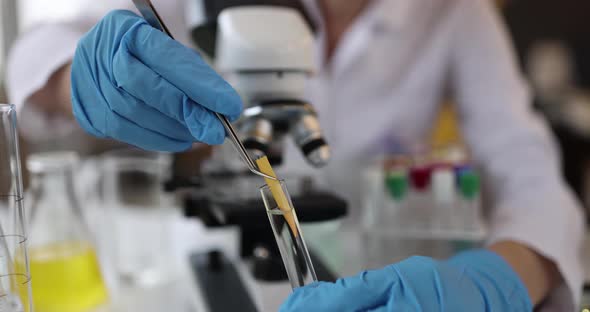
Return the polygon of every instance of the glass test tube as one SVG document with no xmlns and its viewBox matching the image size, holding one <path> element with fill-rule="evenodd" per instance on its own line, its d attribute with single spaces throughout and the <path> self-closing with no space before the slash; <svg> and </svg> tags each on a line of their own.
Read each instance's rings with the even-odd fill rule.
<svg viewBox="0 0 590 312">
<path fill-rule="evenodd" d="M 169 254 L 169 221 L 172 211 L 166 207 L 166 203 L 161 190 L 166 170 L 169 163 L 165 155 L 141 150 L 134 148 L 125 148 L 106 153 L 103 159 L 103 185 L 104 203 L 109 209 L 109 218 L 112 222 L 111 237 L 114 241 L 110 245 L 114 263 L 114 269 L 123 285 L 142 287 L 152 287 L 167 281 L 167 254 Z M 150 244 L 142 243 L 149 240 Z"/>
<path fill-rule="evenodd" d="M 23 179 L 21 167 L 20 151 L 17 130 L 16 108 L 12 105 L 0 104 L 0 312 L 33 312 L 31 289 L 26 225 L 23 194 Z"/>
<path fill-rule="evenodd" d="M 317 279 L 310 256 L 301 231 L 299 225 L 296 213 L 289 195 L 285 186 L 284 181 L 280 181 L 281 187 L 286 197 L 289 207 L 279 207 L 268 185 L 261 187 L 260 190 L 262 197 L 281 256 L 291 284 L 292 288 L 300 287 L 317 281 Z"/>
</svg>

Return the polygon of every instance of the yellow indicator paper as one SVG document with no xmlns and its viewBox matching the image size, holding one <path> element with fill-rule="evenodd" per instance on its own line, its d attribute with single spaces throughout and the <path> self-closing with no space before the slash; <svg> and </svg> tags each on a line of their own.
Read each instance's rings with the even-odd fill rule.
<svg viewBox="0 0 590 312">
<path fill-rule="evenodd" d="M 266 182 L 276 202 L 278 207 L 283 213 L 285 219 L 295 236 L 297 237 L 298 233 L 294 217 L 292 213 L 292 209 L 287 198 L 279 181 L 265 178 L 265 182 Z M 255 160 L 258 166 L 260 171 L 265 174 L 276 178 L 276 175 L 269 162 L 266 156 L 265 156 Z"/>
</svg>

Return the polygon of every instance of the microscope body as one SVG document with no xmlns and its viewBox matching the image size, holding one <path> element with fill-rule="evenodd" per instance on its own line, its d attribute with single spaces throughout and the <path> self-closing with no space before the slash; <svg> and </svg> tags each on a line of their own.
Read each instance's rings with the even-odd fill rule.
<svg viewBox="0 0 590 312">
<path fill-rule="evenodd" d="M 305 96 L 307 83 L 314 73 L 314 39 L 310 24 L 304 17 L 304 12 L 294 4 L 300 1 L 282 0 L 203 0 L 189 2 L 196 6 L 194 20 L 188 20 L 193 26 L 191 34 L 195 42 L 212 62 L 213 67 L 242 95 L 244 110 L 242 116 L 234 125 L 251 157 L 267 156 L 274 166 L 282 162 L 286 141 L 292 139 L 312 166 L 321 167 L 330 160 L 330 148 L 323 136 L 315 109 Z M 257 311 L 249 298 L 250 292 L 235 269 L 248 262 L 253 279 L 286 295 L 292 291 L 269 223 L 262 221 L 268 218 L 261 199 L 255 191 L 261 180 L 244 169 L 234 167 L 230 162 L 220 161 L 222 165 L 189 180 L 170 181 L 168 188 L 171 192 L 183 189 L 185 217 L 199 218 L 207 228 L 237 226 L 240 232 L 239 245 L 241 261 L 227 261 L 216 251 L 191 255 L 191 265 L 200 284 L 205 285 L 203 295 L 213 311 Z M 347 203 L 336 195 L 317 189 L 305 178 L 291 185 L 291 199 L 297 208 L 300 222 L 324 222 L 343 218 L 347 212 Z M 319 280 L 334 281 L 336 276 L 311 250 L 311 254 Z M 217 294 L 226 293 L 228 284 L 233 285 L 232 294 L 245 294 L 231 301 Z M 262 310 L 278 310 L 275 295 L 269 308 Z"/>
<path fill-rule="evenodd" d="M 284 140 L 292 138 L 310 164 L 316 167 L 320 167 L 326 164 L 330 158 L 330 149 L 322 133 L 314 107 L 305 98 L 305 86 L 308 79 L 314 74 L 313 49 L 313 35 L 305 19 L 294 9 L 275 6 L 239 6 L 223 10 L 218 18 L 215 67 L 242 96 L 245 104 L 245 109 L 242 117 L 236 125 L 246 147 L 253 157 L 268 156 L 272 163 L 278 164 L 282 162 Z"/>
<path fill-rule="evenodd" d="M 315 74 L 314 55 L 314 38 L 309 20 L 305 18 L 305 11 L 293 5 L 300 2 L 289 0 L 202 0 L 193 21 L 189 21 L 194 27 L 191 33 L 195 42 L 212 59 L 214 68 L 240 93 L 245 106 L 242 116 L 234 125 L 252 159 L 266 155 L 273 165 L 281 164 L 287 140 L 292 139 L 312 166 L 321 167 L 330 160 L 330 148 L 323 136 L 315 109 L 306 99 L 306 83 Z M 259 187 L 260 177 L 251 177 L 249 172 L 243 168 L 234 166 L 232 162 L 223 159 L 197 178 L 198 182 L 185 200 L 185 216 L 201 218 L 208 227 L 238 225 L 243 233 L 241 240 L 241 255 L 246 258 L 251 255 L 256 245 L 263 241 L 266 245 L 277 246 L 272 241 L 268 244 L 265 240 L 272 237 L 269 226 L 258 221 L 267 217 L 258 194 L 250 191 Z M 292 201 L 297 204 L 301 222 L 316 222 L 334 220 L 346 215 L 347 203 L 338 196 L 314 187 L 311 177 L 292 175 L 290 179 Z M 185 183 L 176 181 L 170 189 L 174 189 Z"/>
</svg>

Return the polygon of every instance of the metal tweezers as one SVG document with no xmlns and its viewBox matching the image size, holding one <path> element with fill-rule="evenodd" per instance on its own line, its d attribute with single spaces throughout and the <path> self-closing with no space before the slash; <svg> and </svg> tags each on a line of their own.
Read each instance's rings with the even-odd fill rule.
<svg viewBox="0 0 590 312">
<path fill-rule="evenodd" d="M 230 122 L 224 115 L 214 112 L 221 122 L 234 146 L 247 165 L 250 171 L 255 174 L 273 180 L 277 180 L 277 178 L 271 176 L 260 172 L 256 164 L 249 155 L 247 151 Z M 173 39 L 174 38 L 169 30 L 163 22 L 150 0 L 133 0 L 133 2 L 142 15 L 151 26 L 163 32 Z"/>
</svg>

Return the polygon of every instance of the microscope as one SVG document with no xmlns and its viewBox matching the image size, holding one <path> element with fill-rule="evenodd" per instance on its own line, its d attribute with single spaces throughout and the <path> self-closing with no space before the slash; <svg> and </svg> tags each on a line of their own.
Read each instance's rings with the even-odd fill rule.
<svg viewBox="0 0 590 312">
<path fill-rule="evenodd" d="M 273 165 L 281 165 L 285 139 L 292 139 L 310 165 L 320 167 L 326 165 L 330 158 L 330 149 L 322 134 L 317 115 L 312 105 L 304 99 L 305 83 L 314 72 L 313 57 L 313 34 L 300 14 L 295 10 L 281 7 L 265 6 L 243 6 L 226 9 L 219 15 L 215 67 L 242 96 L 246 107 L 236 127 L 242 136 L 244 144 L 252 157 L 257 158 L 266 155 Z"/>
<path fill-rule="evenodd" d="M 234 125 L 252 159 L 266 155 L 275 167 L 283 162 L 286 141 L 292 139 L 311 167 L 320 168 L 330 161 L 330 148 L 322 133 L 316 111 L 304 96 L 306 81 L 314 74 L 313 47 L 313 29 L 298 1 L 261 1 L 235 0 L 229 1 L 192 1 L 198 16 L 193 21 L 192 37 L 213 66 L 242 96 L 245 107 L 242 116 Z M 256 190 L 264 183 L 259 177 L 251 175 L 245 167 L 240 170 L 224 170 L 206 173 L 188 180 L 173 179 L 166 186 L 169 191 L 183 188 L 185 216 L 199 218 L 207 227 L 214 228 L 232 226 L 240 228 L 240 252 L 243 263 L 248 263 L 249 273 L 254 280 L 265 285 L 274 283 L 286 285 L 287 294 L 291 291 L 287 281 L 287 277 L 260 195 Z M 241 264 L 234 263 L 217 250 L 202 254 L 193 254 L 190 259 L 195 274 L 211 311 L 258 311 L 237 269 Z M 301 223 L 328 221 L 344 217 L 347 211 L 347 203 L 336 195 L 317 189 L 308 178 L 294 179 L 290 177 L 286 180 Z M 330 281 L 337 277 L 314 253 L 312 245 L 312 259 L 319 279 Z M 232 301 L 219 294 L 226 293 L 231 287 Z"/>
</svg>

